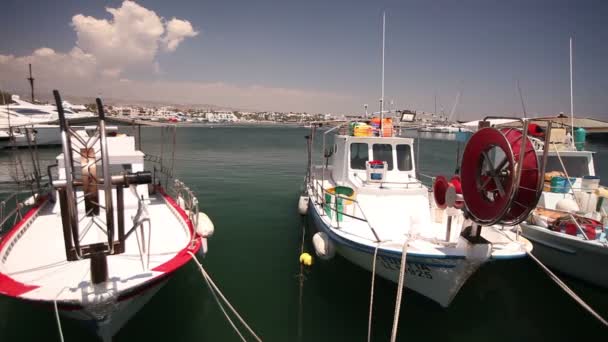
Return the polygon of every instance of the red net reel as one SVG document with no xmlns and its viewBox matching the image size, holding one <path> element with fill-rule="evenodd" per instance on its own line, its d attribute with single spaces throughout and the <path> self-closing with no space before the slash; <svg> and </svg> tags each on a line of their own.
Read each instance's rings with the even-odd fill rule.
<svg viewBox="0 0 608 342">
<path fill-rule="evenodd" d="M 437 176 L 433 185 L 433 194 L 435 202 L 438 208 L 443 209 L 447 208 L 446 197 L 446 192 L 449 185 L 447 179 L 443 176 Z"/>
<path fill-rule="evenodd" d="M 526 136 L 524 144 L 524 136 L 521 130 L 510 128 L 497 129 L 493 128 L 483 128 L 474 134 L 469 140 L 463 153 L 461 168 L 462 194 L 468 211 L 475 222 L 484 225 L 499 223 L 510 225 L 518 224 L 526 218 L 531 210 L 535 207 L 542 189 L 540 184 L 542 180 L 539 169 L 539 161 L 531 141 Z M 522 165 L 519 171 L 520 153 L 523 153 Z"/>
<path fill-rule="evenodd" d="M 437 176 L 433 185 L 433 193 L 434 199 L 436 204 L 439 209 L 445 209 L 449 206 L 446 200 L 446 195 L 448 188 L 453 187 L 457 195 L 462 195 L 462 190 L 460 178 L 457 174 L 448 181 L 444 176 Z M 464 200 L 457 199 L 454 204 L 453 207 L 457 209 L 460 209 L 464 207 Z"/>
</svg>

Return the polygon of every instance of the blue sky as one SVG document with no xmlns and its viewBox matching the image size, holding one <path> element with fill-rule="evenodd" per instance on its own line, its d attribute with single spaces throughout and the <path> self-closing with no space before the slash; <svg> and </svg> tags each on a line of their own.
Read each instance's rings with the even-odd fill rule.
<svg viewBox="0 0 608 342">
<path fill-rule="evenodd" d="M 104 49 L 78 35 L 87 27 L 74 24 L 74 16 L 79 14 L 112 23 L 113 17 L 105 8 L 121 8 L 123 1 L 59 1 L 38 3 L 8 0 L 0 13 L 0 55 L 13 57 L 0 63 L 0 87 L 20 90 L 27 89 L 20 67 L 34 51 L 43 47 L 52 49 L 55 54 L 67 54 L 76 46 L 94 60 L 76 76 L 66 67 L 56 67 L 56 63 L 73 64 L 69 56 L 58 60 L 33 59 L 41 89 L 58 87 L 76 95 L 102 95 L 122 98 L 172 100 L 194 103 L 208 103 L 253 109 L 335 112 L 360 111 L 365 102 L 375 109 L 380 93 L 380 31 L 382 10 L 387 11 L 386 98 L 394 101 L 396 107 L 433 111 L 435 93 L 441 105 L 449 112 L 459 91 L 463 93 L 455 114 L 463 120 L 486 114 L 521 114 L 521 106 L 515 82 L 520 82 L 528 112 L 546 114 L 569 112 L 568 40 L 571 35 L 575 38 L 575 114 L 608 119 L 608 24 L 608 1 L 466 1 L 441 0 L 435 1 L 258 1 L 236 0 L 214 1 L 138 1 L 137 6 L 152 11 L 165 23 L 174 18 L 191 23 L 192 32 L 183 36 L 172 52 L 162 48 L 166 33 L 151 42 L 158 45 L 153 54 L 128 62 L 132 52 L 121 57 L 122 49 Z M 99 73 L 93 82 L 86 73 Z M 114 52 L 121 58 L 112 59 L 108 54 Z"/>
</svg>

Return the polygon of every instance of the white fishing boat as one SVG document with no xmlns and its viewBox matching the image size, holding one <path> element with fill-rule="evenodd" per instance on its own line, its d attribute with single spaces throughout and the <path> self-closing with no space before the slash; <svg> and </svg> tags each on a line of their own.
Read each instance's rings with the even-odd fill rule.
<svg viewBox="0 0 608 342">
<path fill-rule="evenodd" d="M 398 284 L 402 272 L 401 261 L 406 260 L 405 286 L 447 307 L 470 277 L 484 264 L 497 265 L 505 260 L 525 257 L 532 247 L 531 243 L 517 234 L 511 227 L 522 221 L 536 204 L 541 190 L 539 162 L 534 153 L 530 154 L 531 142 L 521 130 L 500 131 L 493 128 L 487 128 L 473 136 L 464 150 L 461 167 L 462 183 L 457 175 L 451 181 L 439 176 L 435 181 L 433 192 L 418 179 L 412 139 L 397 137 L 385 128 L 370 136 L 353 136 L 343 124 L 323 134 L 323 148 L 326 161 L 321 165 L 313 166 L 314 127 L 309 138 L 309 168 L 306 179 L 306 189 L 299 203 L 300 214 L 307 213 L 318 233 L 313 236 L 313 244 L 318 257 L 329 260 L 336 252 L 353 263 Z M 325 149 L 331 132 L 336 133 L 329 149 Z M 498 165 L 491 162 L 500 156 L 506 159 Z M 525 154 L 524 163 L 518 163 L 520 153 Z M 455 195 L 462 188 L 462 197 Z M 484 267 L 485 272 L 491 271 L 491 267 Z"/>
<path fill-rule="evenodd" d="M 38 190 L 34 196 L 25 202 L 19 202 L 10 214 L 3 216 L 2 224 L 15 217 L 17 221 L 0 240 L 0 294 L 26 302 L 41 304 L 61 315 L 81 321 L 93 328 L 102 339 L 109 340 L 170 278 L 180 268 L 191 259 L 191 253 L 206 253 L 207 237 L 213 232 L 213 226 L 206 216 L 198 211 L 197 198 L 182 182 L 171 180 L 170 176 L 144 171 L 144 153 L 137 149 L 134 137 L 107 132 L 102 102 L 98 99 L 99 125 L 81 130 L 73 130 L 66 121 L 59 94 L 55 92 L 61 126 L 62 152 L 57 158 L 58 179 L 49 179 L 52 188 L 48 191 Z M 21 209 L 29 205 L 31 209 L 21 216 Z M 161 170 L 169 170 L 165 165 Z"/>
<path fill-rule="evenodd" d="M 561 272 L 608 289 L 608 273 L 599 271 L 597 266 L 608 262 L 608 218 L 606 213 L 608 209 L 608 189 L 599 185 L 600 179 L 596 176 L 592 151 L 578 150 L 564 128 L 554 128 L 548 140 L 537 141 L 536 146 L 550 144 L 545 176 L 545 186 L 537 208 L 532 214 L 530 218 L 521 224 L 522 234 L 534 244 L 534 254 L 545 264 Z"/>
</svg>

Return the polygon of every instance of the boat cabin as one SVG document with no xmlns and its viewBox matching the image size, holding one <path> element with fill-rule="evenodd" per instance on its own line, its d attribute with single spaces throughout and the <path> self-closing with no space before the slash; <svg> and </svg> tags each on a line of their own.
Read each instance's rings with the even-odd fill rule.
<svg viewBox="0 0 608 342">
<path fill-rule="evenodd" d="M 374 187 L 401 187 L 405 184 L 416 181 L 416 174 L 413 150 L 413 139 L 396 137 L 362 137 L 342 135 L 336 135 L 333 149 L 331 177 L 338 183 L 351 183 L 359 187 L 369 186 Z"/>
</svg>

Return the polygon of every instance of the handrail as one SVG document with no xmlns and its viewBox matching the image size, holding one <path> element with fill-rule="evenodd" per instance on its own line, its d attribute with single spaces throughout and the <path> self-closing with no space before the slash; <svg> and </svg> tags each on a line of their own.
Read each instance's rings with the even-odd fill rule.
<svg viewBox="0 0 608 342">
<path fill-rule="evenodd" d="M 337 225 L 336 228 L 340 229 L 339 224 L 337 217 L 338 213 L 339 214 L 361 221 L 366 222 L 372 233 L 376 239 L 376 243 L 381 241 L 376 231 L 371 225 L 358 201 L 356 199 L 347 197 L 340 194 L 331 193 L 323 187 L 323 184 L 318 184 L 318 182 L 313 176 L 312 181 L 313 186 L 312 188 L 314 197 L 318 203 L 323 203 L 323 206 L 328 205 L 324 201 L 324 197 L 320 197 L 316 186 L 320 186 L 323 194 L 328 194 L 336 197 L 336 201 L 334 201 L 334 208 L 329 205 L 330 210 L 336 212 L 336 220 Z M 346 213 L 337 209 L 337 198 L 350 201 L 355 204 L 361 214 L 364 218 L 360 218 Z"/>
</svg>

